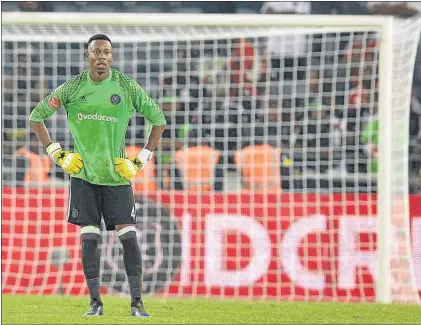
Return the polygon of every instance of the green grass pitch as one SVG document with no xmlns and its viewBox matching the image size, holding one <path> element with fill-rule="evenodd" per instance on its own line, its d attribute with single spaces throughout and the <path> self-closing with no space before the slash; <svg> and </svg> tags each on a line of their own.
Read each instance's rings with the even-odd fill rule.
<svg viewBox="0 0 421 325">
<path fill-rule="evenodd" d="M 87 311 L 88 297 L 5 295 L 2 295 L 2 324 L 147 324 L 421 324 L 421 306 L 397 305 L 326 303 L 276 302 L 200 299 L 164 299 L 149 297 L 145 297 L 145 306 L 151 314 L 151 318 L 135 318 L 129 315 L 129 298 L 113 297 L 103 297 L 105 315 L 100 317 L 87 317 L 82 314 Z"/>
</svg>

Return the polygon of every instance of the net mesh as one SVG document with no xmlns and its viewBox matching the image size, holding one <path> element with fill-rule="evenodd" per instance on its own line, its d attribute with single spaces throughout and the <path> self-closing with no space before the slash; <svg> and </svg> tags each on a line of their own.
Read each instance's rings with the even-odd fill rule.
<svg viewBox="0 0 421 325">
<path fill-rule="evenodd" d="M 114 67 L 136 80 L 163 108 L 169 124 L 151 165 L 133 181 L 137 204 L 138 234 L 144 261 L 144 292 L 153 294 L 312 300 L 374 301 L 374 282 L 376 275 L 376 204 L 378 133 L 378 99 L 380 36 L 378 30 L 338 28 L 322 29 L 173 27 L 23 26 L 2 27 L 3 98 L 2 103 L 3 151 L 3 292 L 87 294 L 81 265 L 79 230 L 65 222 L 69 179 L 60 168 L 52 163 L 29 130 L 28 116 L 39 100 L 61 84 L 87 67 L 85 42 L 96 32 L 107 33 L 113 42 Z M 393 60 L 393 150 L 392 197 L 393 250 L 391 272 L 394 280 L 393 295 L 395 301 L 417 302 L 418 296 L 412 264 L 408 215 L 407 170 L 406 150 L 409 100 L 415 51 L 420 28 L 419 19 L 397 24 Z M 104 232 L 102 236 L 102 291 L 109 293 L 129 293 L 117 234 Z M 62 107 L 46 124 L 52 138 L 66 148 L 72 148 L 73 142 L 67 125 L 65 112 Z M 126 138 L 127 151 L 139 152 L 151 127 L 138 114 L 130 122 Z"/>
</svg>

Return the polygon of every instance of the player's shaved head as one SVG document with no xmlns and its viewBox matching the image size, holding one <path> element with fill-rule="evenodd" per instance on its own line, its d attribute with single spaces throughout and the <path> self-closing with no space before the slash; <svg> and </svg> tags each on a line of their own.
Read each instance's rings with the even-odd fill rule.
<svg viewBox="0 0 421 325">
<path fill-rule="evenodd" d="M 111 45 L 112 43 L 109 37 L 104 34 L 97 34 L 93 36 L 89 39 L 88 43 L 88 47 L 90 47 L 92 42 L 96 41 L 97 40 L 102 40 L 110 42 Z"/>
<path fill-rule="evenodd" d="M 88 44 L 88 59 L 91 73 L 91 77 L 94 81 L 99 82 L 103 80 L 108 77 L 112 60 L 112 49 L 111 40 L 106 35 L 102 34 L 96 34 L 89 39 Z"/>
</svg>

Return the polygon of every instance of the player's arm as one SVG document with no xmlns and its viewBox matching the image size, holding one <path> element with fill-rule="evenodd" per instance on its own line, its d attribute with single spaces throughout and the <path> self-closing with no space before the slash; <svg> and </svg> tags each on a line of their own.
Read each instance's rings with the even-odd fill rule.
<svg viewBox="0 0 421 325">
<path fill-rule="evenodd" d="M 155 150 L 162 137 L 162 135 L 166 127 L 166 125 L 161 125 L 157 126 L 156 125 L 152 126 L 151 132 L 149 136 L 148 141 L 145 146 L 144 149 L 146 149 L 152 152 Z"/>
<path fill-rule="evenodd" d="M 63 105 L 65 105 L 68 100 L 68 89 L 69 85 L 65 83 L 43 99 L 33 110 L 30 115 L 30 126 L 52 159 L 68 173 L 72 175 L 78 174 L 83 166 L 82 158 L 79 153 L 70 153 L 72 152 L 62 150 L 60 144 L 52 141 L 48 131 L 43 121 L 51 116 Z"/>
<path fill-rule="evenodd" d="M 146 144 L 137 157 L 129 157 L 126 159 L 120 158 L 116 158 L 115 163 L 115 170 L 120 176 L 125 178 L 128 180 L 135 176 L 138 171 L 143 169 L 146 164 L 150 161 L 153 155 L 153 152 L 156 148 L 166 127 L 166 122 L 164 114 L 158 104 L 152 99 L 150 97 L 143 88 L 138 85 L 134 80 L 129 87 L 129 92 L 133 105 L 137 111 L 145 117 L 151 124 L 152 128 Z"/>
<path fill-rule="evenodd" d="M 37 136 L 42 145 L 46 148 L 50 144 L 53 142 L 50 137 L 49 133 L 43 121 L 51 116 L 59 109 L 61 105 L 60 93 L 60 87 L 57 90 L 50 94 L 45 97 L 33 110 L 30 115 L 30 125 L 32 129 Z"/>
<path fill-rule="evenodd" d="M 166 127 L 166 120 L 164 115 L 161 109 L 157 103 L 149 96 L 143 88 L 138 87 L 138 92 L 136 98 L 134 98 L 134 105 L 138 112 L 144 116 L 150 123 L 152 127 L 148 140 L 144 148 L 152 153 L 156 148 L 159 142 Z"/>
</svg>

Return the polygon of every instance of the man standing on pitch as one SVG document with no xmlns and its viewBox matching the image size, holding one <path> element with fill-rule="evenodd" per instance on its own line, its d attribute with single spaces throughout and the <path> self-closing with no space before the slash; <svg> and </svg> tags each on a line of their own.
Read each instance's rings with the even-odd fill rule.
<svg viewBox="0 0 421 325">
<path fill-rule="evenodd" d="M 123 258 L 131 295 L 131 312 L 133 316 L 148 317 L 143 305 L 141 294 L 142 264 L 141 254 L 135 227 L 136 221 L 135 204 L 130 180 L 149 162 L 165 128 L 166 121 L 161 109 L 136 82 L 115 69 L 111 69 L 112 57 L 112 43 L 106 35 L 99 34 L 89 38 L 87 57 L 89 68 L 60 86 L 35 107 L 30 116 L 31 127 L 51 158 L 71 176 L 69 199 L 68 222 L 80 226 L 82 241 L 82 264 L 91 300 L 88 315 L 95 316 L 103 314 L 103 305 L 100 294 L 100 258 L 99 247 L 101 215 L 103 216 L 107 231 L 116 230 L 123 247 Z M 147 143 L 137 157 L 125 157 L 125 136 L 129 120 L 133 115 L 135 110 L 147 118 L 153 126 Z M 74 151 L 63 150 L 59 144 L 52 141 L 43 121 L 54 114 L 61 106 L 65 107 L 69 127 L 74 140 Z"/>
</svg>

